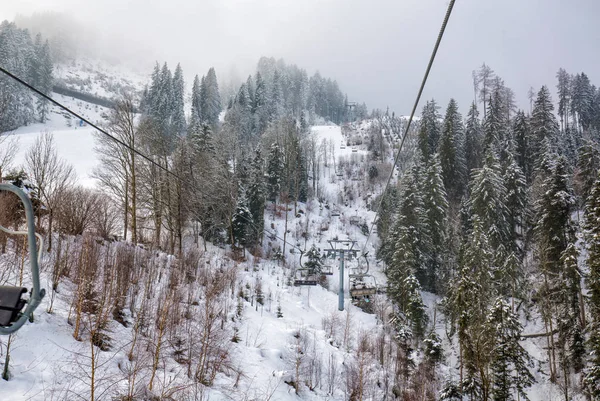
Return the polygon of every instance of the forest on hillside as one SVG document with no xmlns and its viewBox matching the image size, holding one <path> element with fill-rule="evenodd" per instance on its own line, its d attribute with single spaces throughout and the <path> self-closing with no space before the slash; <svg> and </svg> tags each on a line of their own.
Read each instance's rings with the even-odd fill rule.
<svg viewBox="0 0 600 401">
<path fill-rule="evenodd" d="M 526 390 L 533 382 L 532 369 L 540 370 L 552 383 L 560 383 L 565 399 L 582 392 L 589 400 L 600 397 L 599 355 L 600 321 L 599 253 L 600 146 L 600 92 L 583 73 L 572 75 L 561 69 L 557 72 L 558 108 L 556 112 L 549 88 L 543 85 L 532 99 L 531 111 L 516 110 L 513 91 L 485 64 L 473 73 L 477 101 L 470 105 L 466 118 L 461 115 L 456 102 L 451 99 L 442 115 L 435 100 L 428 101 L 423 108 L 412 161 L 406 168 L 398 185 L 385 195 L 377 224 L 382 243 L 378 256 L 387 264 L 388 295 L 397 307 L 398 329 L 407 347 L 424 347 L 430 323 L 420 294 L 422 290 L 439 295 L 446 320 L 446 335 L 459 347 L 458 378 L 446 383 L 442 399 L 500 400 L 526 398 Z M 524 338 L 523 323 L 538 317 L 543 321 L 542 332 L 533 334 L 546 342 L 547 359 L 536 366 L 521 342 Z"/>
<path fill-rule="evenodd" d="M 335 81 L 271 58 L 260 58 L 257 68 L 229 99 L 223 99 L 214 67 L 194 79 L 187 94 L 182 66 L 156 65 L 138 103 L 135 93 L 117 100 L 103 127 L 128 148 L 99 133 L 95 144 L 101 163 L 94 172 L 99 191 L 78 186 L 73 167 L 61 160 L 51 133 L 43 133 L 27 152 L 23 171 L 9 169 L 16 148 L 9 135 L 0 135 L 0 177 L 28 189 L 36 206 L 38 230 L 46 236 L 51 265 L 52 297 L 70 280 L 69 318 L 75 339 L 91 344 L 90 370 L 97 368 L 96 349 L 111 349 L 109 325 L 116 322 L 131 329 L 132 339 L 122 370 L 129 400 L 159 394 L 164 400 L 175 385 L 155 376 L 169 360 L 176 360 L 189 380 L 204 387 L 213 385 L 219 373 L 241 378 L 241 369 L 232 362 L 227 343 L 240 341 L 238 330 L 245 303 L 257 308 L 266 302 L 260 281 L 245 284 L 238 280 L 237 263 L 251 257 L 284 261 L 289 211 L 298 217 L 300 205 L 320 196 L 319 167 L 328 162 L 332 144 L 316 142 L 309 129 L 317 120 L 341 124 L 369 118 L 367 180 L 382 183 L 405 120 L 376 110 L 369 114 L 364 103 L 349 111 L 348 100 Z M 354 359 L 344 373 L 347 399 L 464 400 L 525 400 L 537 376 L 557 385 L 566 400 L 579 395 L 591 400 L 600 398 L 600 92 L 585 74 L 558 70 L 555 100 L 548 86 L 530 92 L 530 111 L 517 110 L 514 92 L 485 64 L 473 73 L 475 98 L 464 117 L 453 99 L 442 114 L 435 99 L 427 102 L 401 160 L 399 180 L 382 195 L 376 224 L 381 243 L 377 253 L 387 276 L 387 294 L 372 306 L 381 328 L 373 335 L 359 334 L 355 345 L 341 341 Z M 51 89 L 52 75 L 51 49 L 43 39 L 4 21 L 0 27 L 0 55 L 8 68 L 48 94 Z M 0 80 L 0 132 L 47 119 L 47 104 L 3 76 Z M 322 387 L 321 376 L 328 376 L 330 389 L 341 374 L 329 365 L 328 374 L 314 355 L 307 356 L 310 340 L 297 330 L 293 389 Z M 285 210 L 283 250 L 266 239 L 265 213 L 279 214 Z M 218 263 L 185 244 L 190 238 L 228 248 L 228 258 Z M 23 226 L 23 216 L 14 198 L 2 195 L 2 225 Z M 20 243 L 2 232 L 0 242 L 3 254 L 23 255 Z M 546 355 L 535 360 L 523 342 L 542 340 Z M 332 339 L 340 321 L 333 314 L 322 322 Z M 434 311 L 426 307 L 425 299 L 432 296 L 437 303 Z M 91 380 L 91 396 L 102 384 Z M 538 331 L 524 333 L 529 322 Z M 144 371 L 144 387 L 135 377 Z M 443 321 L 444 332 L 436 331 L 437 322 Z"/>
</svg>

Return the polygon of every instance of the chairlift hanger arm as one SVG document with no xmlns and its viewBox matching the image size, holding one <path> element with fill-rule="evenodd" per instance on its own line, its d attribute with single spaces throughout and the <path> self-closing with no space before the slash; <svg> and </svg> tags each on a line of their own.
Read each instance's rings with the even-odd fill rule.
<svg viewBox="0 0 600 401">
<path fill-rule="evenodd" d="M 27 307 L 20 317 L 7 326 L 0 326 L 0 335 L 8 335 L 16 332 L 22 327 L 39 305 L 45 294 L 45 290 L 40 288 L 39 271 L 39 257 L 36 240 L 33 209 L 30 198 L 19 188 L 10 184 L 0 184 L 0 191 L 8 191 L 17 195 L 20 199 L 25 209 L 27 232 L 13 231 L 1 226 L 1 230 L 10 234 L 14 234 L 27 235 L 29 251 L 29 255 L 32 277 L 32 286 L 31 296 L 27 303 Z M 40 243 L 40 252 L 42 247 L 42 243 Z"/>
</svg>

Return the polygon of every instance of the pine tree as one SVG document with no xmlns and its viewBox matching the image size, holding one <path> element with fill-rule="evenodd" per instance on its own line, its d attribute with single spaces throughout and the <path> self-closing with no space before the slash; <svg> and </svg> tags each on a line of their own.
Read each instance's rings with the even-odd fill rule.
<svg viewBox="0 0 600 401">
<path fill-rule="evenodd" d="M 519 399 L 528 400 L 526 389 L 536 381 L 527 367 L 532 364 L 532 359 L 525 349 L 519 343 L 522 331 L 522 326 L 517 315 L 513 313 L 509 304 L 502 298 L 497 298 L 490 312 L 487 322 L 487 326 L 496 342 L 493 349 L 490 367 L 493 378 L 492 397 L 494 401 L 505 401 Z"/>
<path fill-rule="evenodd" d="M 441 129 L 439 121 L 441 118 L 438 111 L 438 107 L 434 99 L 427 102 L 423 109 L 419 130 L 418 143 L 424 160 L 426 163 L 432 154 L 437 152 Z"/>
<path fill-rule="evenodd" d="M 562 68 L 560 68 L 556 76 L 558 81 L 557 86 L 559 100 L 558 107 L 558 111 L 560 118 L 561 125 L 561 129 L 564 131 L 569 124 L 569 110 L 571 90 L 571 78 L 569 74 Z"/>
<path fill-rule="evenodd" d="M 254 222 L 252 218 L 252 214 L 249 208 L 249 202 L 245 191 L 242 187 L 238 196 L 237 204 L 232 219 L 231 227 L 233 240 L 235 242 L 231 245 L 235 245 L 243 247 L 247 247 L 252 245 L 253 235 L 253 230 Z"/>
<path fill-rule="evenodd" d="M 212 66 L 208 72 L 204 81 L 204 91 L 202 91 L 202 81 L 201 84 L 201 91 L 203 102 L 202 116 L 203 116 L 205 122 L 213 128 L 217 126 L 219 122 L 219 116 L 222 109 L 219 88 L 215 70 Z"/>
<path fill-rule="evenodd" d="M 255 91 L 254 100 L 252 106 L 252 112 L 256 121 L 256 129 L 257 135 L 261 135 L 266 129 L 269 122 L 268 108 L 267 101 L 268 103 L 267 89 L 264 81 L 259 71 L 258 73 L 257 71 L 255 81 Z"/>
<path fill-rule="evenodd" d="M 150 116 L 154 116 L 156 112 L 156 105 L 158 101 L 158 97 L 160 89 L 160 76 L 161 70 L 158 62 L 156 62 L 151 76 L 150 86 L 145 88 L 145 92 L 140 103 L 140 108 L 143 113 Z"/>
<path fill-rule="evenodd" d="M 271 146 L 268 157 L 267 174 L 267 192 L 269 201 L 276 202 L 278 196 L 280 192 L 281 188 L 283 169 L 283 155 L 277 143 L 273 143 Z"/>
<path fill-rule="evenodd" d="M 0 58 L 4 67 L 17 76 L 27 80 L 31 79 L 32 72 L 38 70 L 34 67 L 39 64 L 36 56 L 35 49 L 28 31 L 20 29 L 12 22 L 4 21 L 0 25 Z M 0 115 L 0 132 L 13 130 L 23 125 L 29 124 L 34 119 L 34 108 L 31 94 L 28 89 L 3 74 L 0 78 L 0 103 L 3 109 Z"/>
<path fill-rule="evenodd" d="M 190 125 L 190 130 L 189 134 L 190 142 L 196 152 L 209 154 L 213 157 L 216 153 L 215 145 L 211 127 L 206 124 L 200 124 L 199 126 L 193 125 L 195 126 Z"/>
<path fill-rule="evenodd" d="M 254 224 L 254 243 L 258 243 L 262 241 L 262 239 L 264 228 L 264 213 L 266 198 L 266 193 L 264 173 L 264 162 L 260 145 L 255 149 L 253 158 L 250 167 L 248 187 L 248 204 Z"/>
<path fill-rule="evenodd" d="M 171 139 L 172 133 L 170 129 L 172 122 L 173 109 L 172 105 L 173 97 L 173 89 L 172 74 L 165 62 L 162 67 L 158 71 L 158 64 L 152 76 L 152 82 L 149 93 L 149 107 L 148 114 L 152 117 L 159 128 L 162 134 Z"/>
<path fill-rule="evenodd" d="M 385 262 L 385 265 L 388 266 L 392 263 L 392 259 L 395 245 L 398 237 L 394 231 L 395 224 L 394 223 L 395 214 L 397 210 L 398 200 L 398 190 L 397 186 L 391 186 L 381 196 L 382 198 L 380 202 L 374 202 L 376 203 L 380 203 L 379 212 L 379 217 L 376 224 L 378 235 L 381 239 L 381 245 L 377 251 L 377 258 Z"/>
<path fill-rule="evenodd" d="M 206 77 L 202 76 L 200 80 L 199 90 L 200 108 L 199 114 L 200 114 L 202 118 L 202 122 L 208 124 L 208 89 Z M 233 104 L 233 99 L 230 99 L 230 103 Z M 233 106 L 230 104 L 229 109 Z"/>
<path fill-rule="evenodd" d="M 236 133 L 238 139 L 243 147 L 245 147 L 256 142 L 256 139 L 253 135 L 253 122 L 251 114 L 251 106 L 246 84 L 243 83 L 240 87 L 238 92 L 234 100 L 232 107 L 225 116 L 225 121 L 232 131 Z"/>
<path fill-rule="evenodd" d="M 254 81 L 252 77 L 252 75 L 249 75 L 245 83 L 247 92 L 250 109 L 251 112 L 254 112 L 255 98 L 255 86 Z"/>
<path fill-rule="evenodd" d="M 304 268 L 308 269 L 311 275 L 320 275 L 322 271 L 323 263 L 323 258 L 318 248 L 314 243 L 306 254 L 307 260 L 304 264 Z"/>
<path fill-rule="evenodd" d="M 497 90 L 495 90 L 490 97 L 488 104 L 486 116 L 483 125 L 484 136 L 483 141 L 483 150 L 485 154 L 490 150 L 497 152 L 501 151 L 501 146 L 506 136 L 506 132 L 505 128 L 506 122 L 502 115 L 502 102 L 501 93 Z"/>
<path fill-rule="evenodd" d="M 404 305 L 403 312 L 408 322 L 410 322 L 413 336 L 417 341 L 423 338 L 428 322 L 428 316 L 425 311 L 426 307 L 423 302 L 421 294 L 421 287 L 417 279 L 414 274 L 410 274 L 403 280 L 403 287 Z"/>
<path fill-rule="evenodd" d="M 600 175 L 599 173 L 592 189 L 586 205 L 585 229 L 588 248 L 587 264 L 589 269 L 589 274 L 587 278 L 587 286 L 589 294 L 588 301 L 589 309 L 592 320 L 589 324 L 589 334 L 588 346 L 590 359 L 585 372 L 584 384 L 587 393 L 591 399 L 596 399 L 600 398 Z"/>
<path fill-rule="evenodd" d="M 536 205 L 536 223 L 535 231 L 537 238 L 542 270 L 552 274 L 557 274 L 560 270 L 560 259 L 568 244 L 573 231 L 570 219 L 574 204 L 574 199 L 571 188 L 568 184 L 568 175 L 566 159 L 559 157 L 554 166 L 551 174 L 543 183 L 541 196 Z"/>
<path fill-rule="evenodd" d="M 395 244 L 395 248 L 392 259 L 392 263 L 388 267 L 387 272 L 389 289 L 388 294 L 399 310 L 404 322 L 410 329 L 411 336 L 418 338 L 422 338 L 427 322 L 427 317 L 421 295 L 421 288 L 415 274 L 419 267 L 418 244 L 414 236 L 415 232 L 411 227 L 400 226 L 395 227 L 397 240 Z M 402 219 L 401 215 L 398 220 Z"/>
<path fill-rule="evenodd" d="M 440 401 L 462 401 L 463 399 L 460 390 L 459 386 L 453 381 L 447 380 L 444 384 L 440 393 Z"/>
<path fill-rule="evenodd" d="M 531 133 L 528 119 L 525 115 L 523 111 L 519 111 L 516 115 L 513 127 L 513 136 L 515 144 L 515 157 L 516 161 L 526 178 L 526 182 L 531 183 L 533 176 L 533 156 L 530 142 L 531 140 Z"/>
<path fill-rule="evenodd" d="M 506 250 L 510 249 L 508 237 L 510 232 L 509 222 L 507 218 L 508 212 L 506 201 L 507 190 L 502 177 L 497 157 L 493 152 L 488 152 L 483 167 L 474 171 L 471 183 L 471 196 L 469 200 L 469 206 L 473 215 L 478 217 L 484 231 L 488 237 L 491 245 L 495 251 L 498 259 L 502 259 L 506 254 Z"/>
<path fill-rule="evenodd" d="M 269 121 L 274 121 L 283 115 L 283 109 L 284 99 L 280 73 L 276 70 L 273 77 L 273 80 L 268 101 L 269 117 Z"/>
<path fill-rule="evenodd" d="M 482 138 L 482 134 L 480 122 L 478 118 L 479 113 L 475 103 L 473 103 L 470 108 L 467 117 L 465 132 L 465 145 L 464 143 L 465 151 L 466 169 L 467 179 L 470 175 L 472 170 L 481 167 L 483 158 Z"/>
<path fill-rule="evenodd" d="M 459 262 L 460 268 L 458 276 L 453 279 L 446 301 L 447 313 L 457 330 L 459 346 L 461 386 L 461 392 L 466 395 L 470 395 L 472 399 L 485 399 L 484 394 L 489 393 L 489 379 L 486 374 L 493 343 L 488 333 L 485 329 L 486 313 L 494 296 L 494 288 L 489 271 L 494 271 L 493 264 L 494 254 L 479 218 L 475 215 L 473 219 L 473 228 L 465 239 Z"/>
<path fill-rule="evenodd" d="M 171 114 L 172 118 L 173 130 L 176 134 L 181 135 L 186 132 L 186 124 L 184 110 L 184 86 L 185 88 L 182 69 L 179 63 L 175 70 L 175 72 L 172 81 L 172 87 L 171 94 L 172 92 L 171 105 L 172 109 Z"/>
<path fill-rule="evenodd" d="M 389 263 L 386 272 L 388 279 L 388 296 L 398 305 L 404 305 L 403 291 L 404 287 L 404 280 L 410 275 L 415 273 L 419 267 L 418 249 L 414 235 L 414 230 L 398 224 L 394 227 L 392 236 L 395 240 L 393 247 L 390 251 Z"/>
<path fill-rule="evenodd" d="M 597 172 L 600 167 L 600 148 L 596 142 L 589 140 L 585 140 L 583 144 L 579 149 L 579 154 L 577 166 L 576 180 L 580 188 L 579 193 L 584 202 L 587 200 L 595 182 L 597 177 Z"/>
<path fill-rule="evenodd" d="M 426 175 L 425 183 L 423 187 L 424 194 L 423 200 L 426 230 L 430 234 L 429 262 L 426 268 L 428 288 L 434 293 L 438 292 L 439 283 L 444 276 L 448 277 L 448 272 L 443 272 L 444 262 L 447 256 L 448 240 L 448 223 L 447 219 L 448 207 L 448 202 L 442 178 L 442 168 L 437 154 L 433 154 Z"/>
<path fill-rule="evenodd" d="M 535 162 L 533 163 L 537 166 L 541 166 L 546 144 L 557 143 L 559 127 L 553 112 L 554 107 L 548 89 L 544 86 L 542 86 L 535 101 L 531 121 L 531 143 L 530 141 L 531 154 Z"/>
<path fill-rule="evenodd" d="M 52 89 L 53 80 L 52 76 L 53 68 L 49 44 L 47 39 L 43 44 L 41 34 L 37 34 L 34 47 L 34 54 L 33 75 L 34 73 L 33 85 L 43 93 L 48 95 Z M 48 101 L 40 96 L 37 102 L 37 112 L 41 123 L 45 123 L 47 118 L 48 110 Z"/>
<path fill-rule="evenodd" d="M 526 231 L 528 227 L 528 192 L 525 177 L 520 168 L 512 156 L 512 154 L 508 154 L 507 167 L 505 168 L 503 178 L 506 191 L 506 201 L 505 201 L 507 212 L 508 242 L 509 250 L 519 255 L 523 255 L 523 251 L 519 246 L 525 236 Z"/>
<path fill-rule="evenodd" d="M 420 159 L 417 159 L 408 173 L 403 177 L 402 184 L 404 191 L 400 199 L 396 224 L 398 228 L 405 227 L 410 231 L 414 239 L 414 252 L 417 259 L 413 272 L 418 279 L 422 286 L 428 289 L 432 289 L 433 283 L 429 282 L 428 277 L 428 271 L 427 267 L 430 263 L 431 254 L 430 247 L 430 234 L 427 230 L 425 210 L 423 206 L 423 190 L 422 185 L 424 181 L 424 167 Z"/>
<path fill-rule="evenodd" d="M 576 114 L 577 127 L 584 131 L 588 129 L 592 119 L 592 110 L 593 112 L 592 104 L 594 95 L 594 91 L 590 83 L 589 79 L 585 73 L 575 75 L 572 85 L 572 91 L 571 106 L 572 112 Z"/>
<path fill-rule="evenodd" d="M 458 107 L 455 100 L 451 99 L 448 105 L 442 127 L 442 132 L 439 145 L 439 156 L 442 168 L 444 185 L 449 198 L 453 204 L 457 204 L 462 196 L 466 186 L 466 161 L 464 157 L 463 139 L 464 129 L 462 121 L 462 117 L 458 111 Z"/>
<path fill-rule="evenodd" d="M 583 360 L 585 353 L 585 349 L 583 341 L 583 320 L 584 312 L 582 308 L 583 295 L 581 285 L 581 275 L 578 264 L 579 251 L 571 239 L 561 256 L 560 262 L 562 266 L 562 270 L 557 280 L 557 290 L 553 297 L 556 304 L 558 328 L 558 343 L 560 348 L 561 364 L 565 373 L 572 367 L 578 374 L 583 367 Z"/>
<path fill-rule="evenodd" d="M 202 110 L 201 86 L 199 78 L 197 74 L 194 79 L 192 90 L 191 103 L 190 129 L 193 130 L 198 130 L 202 123 L 203 119 L 201 114 Z"/>
</svg>

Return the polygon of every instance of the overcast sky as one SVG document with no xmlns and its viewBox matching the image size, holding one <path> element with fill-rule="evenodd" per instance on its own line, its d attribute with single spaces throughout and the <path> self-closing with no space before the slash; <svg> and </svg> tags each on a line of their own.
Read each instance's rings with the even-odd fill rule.
<svg viewBox="0 0 600 401">
<path fill-rule="evenodd" d="M 240 75 L 248 73 L 261 55 L 281 57 L 306 69 L 311 73 L 318 69 L 323 75 L 336 78 L 351 100 L 366 102 L 369 107 L 389 108 L 401 114 L 409 113 L 448 3 L 444 0 L 93 0 L 0 0 L 0 20 L 13 19 L 17 13 L 25 14 L 47 11 L 68 13 L 84 24 L 100 31 L 105 42 L 119 48 L 128 43 L 153 59 L 165 60 L 173 64 L 180 60 L 186 74 L 203 73 L 212 65 L 216 66 L 218 75 L 226 75 L 234 64 Z M 527 92 L 530 86 L 537 88 L 546 83 L 555 92 L 555 74 L 560 66 L 571 72 L 586 71 L 594 84 L 599 84 L 600 46 L 600 0 L 457 0 L 443 41 L 424 93 L 424 99 L 435 97 L 444 107 L 450 97 L 455 97 L 464 113 L 473 98 L 471 71 L 484 62 L 491 66 L 516 93 L 520 107 L 528 107 Z"/>
</svg>

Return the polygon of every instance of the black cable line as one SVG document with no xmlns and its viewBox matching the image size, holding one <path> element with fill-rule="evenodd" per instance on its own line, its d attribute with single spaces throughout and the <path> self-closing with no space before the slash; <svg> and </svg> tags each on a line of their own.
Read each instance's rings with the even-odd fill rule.
<svg viewBox="0 0 600 401">
<path fill-rule="evenodd" d="M 399 157 L 409 131 L 417 107 L 440 44 L 445 31 L 446 26 L 453 8 L 455 0 L 450 0 L 450 2 L 433 50 L 415 102 L 397 153 L 392 168 L 390 175 L 383 190 L 381 199 L 377 211 L 361 253 L 365 253 L 366 247 L 370 238 L 384 198 L 385 194 L 393 176 L 395 167 L 398 163 Z M 157 163 L 149 157 L 110 134 L 79 114 L 47 95 L 2 67 L 0 65 L 0 71 L 45 99 L 83 121 L 101 133 L 138 155 L 167 173 L 175 177 L 181 182 L 184 182 L 178 175 L 172 172 L 167 168 Z M 287 244 L 294 249 L 302 250 L 286 241 L 263 227 L 263 230 Z M 253 228 L 258 228 L 253 222 L 243 217 L 247 221 L 255 227 Z"/>
<path fill-rule="evenodd" d="M 126 148 L 130 150 L 167 173 L 175 177 L 182 183 L 183 179 L 165 167 L 157 163 L 149 157 L 110 134 L 71 109 L 42 92 L 33 86 L 10 72 L 1 66 L 0 67 L 0 71 L 9 77 L 13 79 L 45 99 L 74 116 L 85 122 L 90 126 Z M 291 247 L 300 251 L 303 252 L 299 247 L 293 245 L 267 229 L 263 228 L 264 231 L 287 244 Z M 255 223 L 244 216 L 239 215 L 257 229 L 259 228 Z"/>
<path fill-rule="evenodd" d="M 381 197 L 376 213 L 375 217 L 371 225 L 367 238 L 363 247 L 362 254 L 365 250 L 374 228 L 388 187 L 394 174 L 394 171 L 399 159 L 403 146 L 408 135 L 411 124 L 423 91 L 442 39 L 449 19 L 455 2 L 455 0 L 450 0 L 445 16 L 443 21 L 425 73 L 408 121 L 405 131 L 403 135 L 389 176 L 383 191 Z"/>
<path fill-rule="evenodd" d="M 161 169 L 177 178 L 181 181 L 181 178 L 171 171 L 153 160 L 149 157 L 115 137 L 72 110 L 39 90 L 20 78 L 0 66 L 0 72 L 15 80 L 40 96 L 57 106 L 83 121 L 95 129 L 113 140 L 146 160 Z"/>
</svg>

